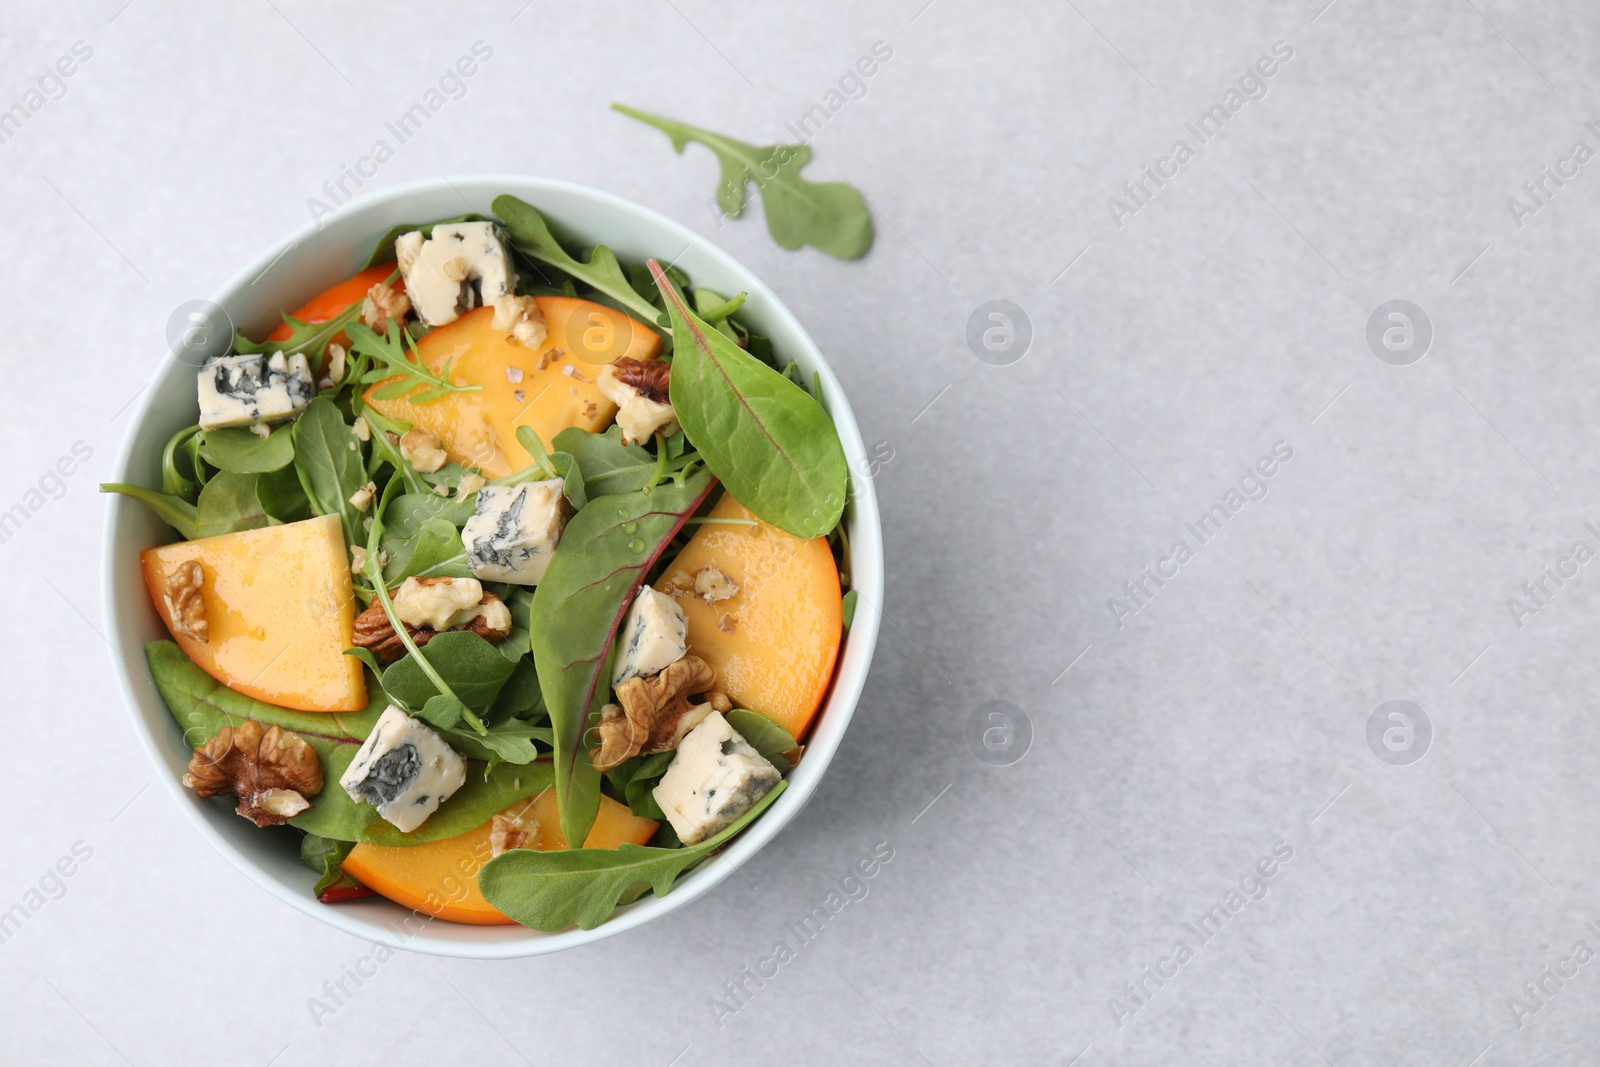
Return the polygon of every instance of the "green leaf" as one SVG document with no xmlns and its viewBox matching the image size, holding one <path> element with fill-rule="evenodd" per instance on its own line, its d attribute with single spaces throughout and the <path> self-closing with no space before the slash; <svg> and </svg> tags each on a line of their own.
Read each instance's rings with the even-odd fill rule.
<svg viewBox="0 0 1600 1067">
<path fill-rule="evenodd" d="M 532 649 L 555 737 L 557 801 L 566 840 L 584 842 L 599 805 L 599 779 L 585 747 L 584 736 L 591 716 L 604 704 L 610 688 L 605 670 L 616 632 L 639 585 L 663 550 L 710 491 L 714 480 L 702 469 L 679 484 L 667 481 L 652 489 L 594 499 L 568 523 L 547 570 L 535 591 L 532 612 Z"/>
<path fill-rule="evenodd" d="M 311 517 L 310 503 L 300 482 L 297 470 L 291 465 L 276 471 L 263 473 L 257 477 L 256 486 L 257 497 L 263 510 L 270 518 L 282 523 L 300 521 Z"/>
<path fill-rule="evenodd" d="M 357 441 L 335 404 L 325 396 L 314 399 L 293 425 L 294 465 L 311 507 L 316 515 L 336 514 L 341 517 L 348 546 L 366 543 L 362 514 L 348 500 L 367 480 L 361 450 L 349 447 Z"/>
<path fill-rule="evenodd" d="M 197 536 L 197 516 L 196 507 L 181 497 L 153 491 L 139 486 L 123 483 L 100 483 L 99 491 L 121 494 L 138 500 L 150 507 L 160 519 L 168 524 L 185 540 L 194 540 Z"/>
<path fill-rule="evenodd" d="M 495 721 L 501 721 L 516 718 L 527 719 L 541 716 L 544 710 L 543 700 L 536 668 L 531 657 L 525 655 L 513 663 L 512 673 L 496 698 L 486 717 Z"/>
<path fill-rule="evenodd" d="M 145 647 L 156 687 L 184 733 L 185 744 L 198 748 L 225 726 L 236 726 L 250 718 L 266 726 L 276 725 L 303 738 L 318 752 L 323 768 L 324 788 L 310 799 L 313 807 L 288 821 L 308 833 L 339 840 L 355 841 L 375 815 L 373 808 L 353 801 L 337 782 L 389 701 L 382 688 L 372 687 L 373 702 L 362 712 L 321 713 L 293 711 L 258 701 L 230 689 L 208 675 L 172 641 L 154 641 Z"/>
<path fill-rule="evenodd" d="M 475 513 L 475 501 L 473 497 L 443 497 L 430 492 L 413 492 L 394 498 L 384 515 L 388 535 L 404 539 L 414 536 L 427 521 L 438 519 L 451 523 L 459 529 Z"/>
<path fill-rule="evenodd" d="M 835 426 L 817 401 L 791 381 L 753 357 L 693 314 L 669 285 L 654 259 L 649 262 L 668 305 L 676 340 L 669 392 L 680 424 L 706 464 L 739 502 L 765 521 L 804 539 L 823 535 L 834 528 L 842 513 L 848 486 L 846 461 Z"/>
<path fill-rule="evenodd" d="M 635 815 L 660 821 L 666 816 L 651 793 L 676 756 L 675 750 L 644 756 L 635 769 L 625 787 L 624 794 L 629 807 Z"/>
<path fill-rule="evenodd" d="M 428 697 L 415 716 L 439 730 L 446 731 L 453 730 L 462 720 L 468 709 L 454 694 L 437 694 Z"/>
<path fill-rule="evenodd" d="M 378 240 L 371 255 L 363 266 L 363 270 L 385 263 L 395 261 L 396 255 L 394 245 L 396 240 L 405 233 L 421 231 L 425 239 L 431 238 L 434 226 L 466 222 L 484 221 L 484 217 L 477 214 L 467 214 L 422 225 L 400 225 L 393 227 Z"/>
<path fill-rule="evenodd" d="M 257 474 L 238 474 L 223 472 L 212 478 L 201 491 L 197 507 L 197 534 L 201 538 L 267 526 L 270 520 L 257 496 Z"/>
<path fill-rule="evenodd" d="M 324 891 L 332 887 L 353 888 L 358 886 L 357 882 L 341 870 L 339 866 L 354 846 L 352 842 L 339 841 L 308 833 L 301 841 L 300 855 L 303 862 L 319 875 L 313 891 L 314 895 L 320 897 Z"/>
<path fill-rule="evenodd" d="M 488 708 L 511 675 L 514 665 L 498 653 L 487 640 L 469 631 L 451 631 L 437 634 L 419 650 L 462 703 L 473 709 Z M 441 691 L 428 677 L 412 655 L 408 654 L 388 667 L 383 674 L 383 686 L 392 697 L 411 708 L 422 708 Z"/>
<path fill-rule="evenodd" d="M 306 323 L 283 312 L 282 319 L 290 328 L 290 336 L 284 339 L 252 342 L 236 330 L 234 340 L 234 351 L 239 354 L 255 354 L 265 352 L 305 353 L 315 370 L 320 370 L 322 357 L 330 341 L 359 317 L 363 301 L 357 299 L 334 317 L 320 323 Z"/>
<path fill-rule="evenodd" d="M 504 223 L 514 248 L 531 258 L 555 267 L 616 301 L 632 316 L 648 325 L 664 328 L 667 323 L 660 310 L 630 284 L 615 256 L 603 245 L 595 247 L 588 262 L 581 262 L 570 255 L 553 235 L 541 214 L 531 205 L 513 196 L 501 195 L 492 200 L 491 209 Z"/>
<path fill-rule="evenodd" d="M 530 763 L 538 757 L 535 740 L 549 748 L 554 747 L 550 727 L 536 725 L 530 720 L 513 718 L 487 726 L 482 735 L 471 729 L 457 729 L 448 733 L 447 740 L 466 758 L 520 765 Z"/>
<path fill-rule="evenodd" d="M 385 383 L 371 393 L 374 399 L 396 399 L 404 397 L 412 404 L 421 404 L 440 399 L 448 394 L 482 391 L 482 384 L 460 385 L 451 379 L 452 359 L 446 359 L 437 372 L 428 367 L 417 352 L 414 340 L 402 332 L 395 320 L 389 320 L 387 337 L 381 337 L 363 323 L 351 323 L 346 331 L 351 343 L 351 355 L 366 357 L 372 366 L 361 375 L 361 383 Z M 410 355 L 406 351 L 409 341 Z"/>
<path fill-rule="evenodd" d="M 407 833 L 380 819 L 373 821 L 362 835 L 362 841 L 380 845 L 408 847 L 456 836 L 474 829 L 521 800 L 535 797 L 550 787 L 553 771 L 550 761 L 545 760 L 525 766 L 497 765 L 487 775 L 469 772 L 465 784 L 453 794 L 417 829 Z"/>
<path fill-rule="evenodd" d="M 384 570 L 384 580 L 391 588 L 409 577 L 471 577 L 466 555 L 457 527 L 443 519 L 427 519 L 409 538 L 384 538 L 384 547 L 388 560 Z"/>
<path fill-rule="evenodd" d="M 841 604 L 841 609 L 843 628 L 848 631 L 851 626 L 859 598 L 856 590 L 852 589 L 844 593 Z"/>
<path fill-rule="evenodd" d="M 786 754 L 799 747 L 798 742 L 787 730 L 771 719 L 754 711 L 735 708 L 726 713 L 725 717 L 730 726 L 764 757 L 774 764 L 780 772 L 787 773 L 794 765 Z"/>
<path fill-rule="evenodd" d="M 191 503 L 197 499 L 200 486 L 191 478 L 183 474 L 178 465 L 177 458 L 181 449 L 191 437 L 199 433 L 199 426 L 195 425 L 179 430 L 165 445 L 162 456 L 162 492 L 168 495 L 178 497 Z M 195 473 L 191 461 L 191 474 Z M 191 455 L 185 450 L 185 457 Z"/>
<path fill-rule="evenodd" d="M 255 474 L 279 470 L 293 461 L 292 427 L 282 426 L 265 438 L 246 428 L 228 428 L 205 431 L 199 449 L 201 456 L 224 472 L 239 474 Z"/>
<path fill-rule="evenodd" d="M 625 445 L 621 442 L 620 427 L 613 425 L 603 434 L 594 434 L 577 427 L 570 427 L 557 434 L 553 443 L 559 451 L 573 456 L 581 472 L 587 497 L 629 493 L 642 488 L 649 483 L 656 469 L 657 463 L 647 450 L 637 445 Z"/>
<path fill-rule="evenodd" d="M 555 932 L 573 925 L 591 930 L 607 920 L 632 889 L 643 884 L 664 897 L 684 870 L 704 860 L 754 820 L 781 794 L 787 783 L 780 782 L 733 825 L 698 845 L 675 849 L 647 847 L 625 843 L 617 849 L 574 849 L 546 852 L 514 848 L 489 862 L 479 874 L 479 888 L 494 907 L 521 924 L 539 931 Z"/>
<path fill-rule="evenodd" d="M 807 244 L 840 259 L 857 259 L 866 253 L 873 243 L 874 231 L 870 213 L 858 190 L 846 182 L 810 182 L 798 173 L 811 160 L 808 145 L 755 146 L 714 132 L 614 103 L 612 109 L 664 131 L 680 155 L 691 140 L 710 148 L 719 160 L 721 174 L 717 190 L 719 206 L 730 217 L 739 218 L 745 205 L 747 182 L 754 182 L 760 191 L 769 233 L 780 247 L 791 250 Z"/>
<path fill-rule="evenodd" d="M 494 645 L 502 655 L 515 662 L 522 661 L 531 647 L 531 616 L 533 591 L 525 587 L 516 587 L 507 596 L 503 597 L 512 617 L 512 628 L 507 637 Z"/>
</svg>

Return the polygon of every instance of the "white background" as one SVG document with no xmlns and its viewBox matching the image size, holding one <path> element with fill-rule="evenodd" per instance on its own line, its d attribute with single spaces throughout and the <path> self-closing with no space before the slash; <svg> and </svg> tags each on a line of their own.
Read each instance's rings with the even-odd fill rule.
<svg viewBox="0 0 1600 1067">
<path fill-rule="evenodd" d="M 5 725 L 0 757 L 0 909 L 20 900 L 78 840 L 94 855 L 0 952 L 0 1061 L 11 1063 L 916 1063 L 1477 1065 L 1595 1063 L 1600 960 L 1591 961 L 1519 1030 L 1507 1002 L 1600 920 L 1595 640 L 1600 622 L 1593 562 L 1519 628 L 1506 603 L 1599 523 L 1594 316 L 1600 163 L 1591 163 L 1518 227 L 1506 198 L 1594 133 L 1600 20 L 1591 4 L 1464 0 L 1211 3 L 705 3 L 349 5 L 97 3 L 10 6 L 0 38 L 0 109 L 82 39 L 94 56 L 0 151 L 3 510 L 81 440 L 94 457 L 0 549 Z M 479 170 L 548 174 L 615 191 L 705 231 L 764 277 L 807 325 L 847 386 L 867 440 L 894 452 L 878 474 L 890 570 L 885 629 L 861 709 L 815 801 L 739 878 L 653 926 L 557 957 L 491 965 L 397 956 L 318 1027 L 307 1002 L 372 949 L 276 904 L 204 847 L 159 786 L 115 694 L 99 626 L 100 496 L 131 403 L 163 354 L 167 317 L 309 217 L 307 204 L 479 39 L 494 56 L 367 185 Z M 774 247 L 756 213 L 721 226 L 708 210 L 716 163 L 606 109 L 616 99 L 760 142 L 774 141 L 880 39 L 894 55 L 814 136 L 811 178 L 852 180 L 874 204 L 879 240 L 856 264 Z M 1294 54 L 1239 115 L 1120 229 L 1106 202 L 1151 163 L 1280 39 Z M 709 1004 L 879 841 L 895 859 L 722 1028 Z M 1280 440 L 1294 458 L 1123 627 L 1106 606 Z M 1160 958 L 1280 840 L 1294 858 L 1119 1029 L 1106 1001 Z M 1395 297 L 1415 301 L 1433 322 L 1432 349 L 1410 367 L 1379 362 L 1364 339 L 1371 311 Z M 1025 308 L 1035 339 L 1020 363 L 986 366 L 963 341 L 968 315 L 994 297 Z M 1436 730 L 1421 762 L 1390 767 L 1368 750 L 1367 718 L 1387 699 L 1417 701 Z M 1035 738 L 1015 766 L 985 766 L 964 740 L 969 715 L 995 698 L 1024 708 Z"/>
</svg>

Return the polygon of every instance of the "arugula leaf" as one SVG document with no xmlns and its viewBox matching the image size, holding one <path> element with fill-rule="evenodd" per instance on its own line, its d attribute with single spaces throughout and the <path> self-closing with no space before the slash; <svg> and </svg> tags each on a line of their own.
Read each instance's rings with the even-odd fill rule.
<svg viewBox="0 0 1600 1067">
<path fill-rule="evenodd" d="M 496 649 L 513 662 L 521 662 L 531 647 L 531 618 L 533 590 L 518 586 L 503 598 L 512 617 L 512 628 L 508 636 L 495 645 Z"/>
<path fill-rule="evenodd" d="M 389 560 L 384 568 L 384 581 L 392 587 L 410 577 L 471 577 L 458 528 L 448 521 L 436 518 L 424 521 L 412 536 L 405 538 L 386 538 L 383 543 Z"/>
<path fill-rule="evenodd" d="M 473 497 L 442 497 L 430 492 L 411 492 L 394 499 L 385 512 L 384 518 L 388 534 L 402 539 L 412 537 L 430 520 L 442 520 L 460 528 L 475 512 L 475 501 Z"/>
<path fill-rule="evenodd" d="M 403 234 L 415 231 L 421 231 L 425 239 L 431 238 L 434 226 L 468 222 L 484 221 L 484 217 L 477 214 L 467 214 L 422 225 L 398 225 L 393 227 L 378 240 L 371 255 L 363 265 L 363 270 L 388 262 L 393 262 L 396 258 L 394 243 Z"/>
<path fill-rule="evenodd" d="M 858 592 L 852 588 L 843 595 L 841 605 L 843 627 L 847 632 L 852 624 L 858 601 Z"/>
<path fill-rule="evenodd" d="M 532 929 L 554 933 L 573 925 L 591 930 L 607 920 L 634 886 L 647 885 L 658 897 L 667 894 L 683 870 L 704 860 L 756 818 L 781 794 L 787 783 L 780 782 L 736 823 L 696 846 L 671 849 L 622 844 L 618 849 L 574 849 L 546 852 L 514 848 L 493 859 L 479 872 L 479 887 L 487 900 L 507 916 Z"/>
<path fill-rule="evenodd" d="M 316 515 L 339 514 L 343 523 L 347 544 L 357 545 L 366 543 L 362 514 L 348 500 L 367 480 L 361 452 L 350 448 L 356 439 L 335 404 L 327 397 L 316 397 L 293 425 L 294 462 L 303 489 Z"/>
<path fill-rule="evenodd" d="M 717 188 L 719 206 L 730 217 L 739 218 L 745 205 L 747 182 L 754 182 L 760 191 L 769 233 L 780 247 L 791 250 L 807 244 L 840 259 L 857 259 L 869 250 L 875 238 L 871 216 L 860 193 L 847 182 L 814 183 L 799 176 L 799 172 L 811 159 L 808 145 L 758 146 L 613 102 L 612 109 L 665 132 L 680 155 L 691 140 L 707 146 L 717 156 L 722 173 Z"/>
<path fill-rule="evenodd" d="M 200 456 L 224 472 L 238 474 L 255 474 L 279 470 L 291 463 L 294 457 L 291 426 L 283 426 L 263 438 L 248 428 L 228 428 L 206 431 L 199 446 Z"/>
<path fill-rule="evenodd" d="M 371 686 L 373 700 L 365 711 L 332 713 L 301 712 L 266 704 L 232 690 L 205 673 L 172 641 L 156 641 L 145 646 L 153 681 L 184 734 L 185 743 L 198 748 L 225 726 L 236 726 L 248 718 L 296 733 L 318 751 L 324 775 L 324 789 L 309 799 L 313 807 L 288 821 L 303 831 L 338 840 L 355 841 L 375 815 L 373 808 L 352 800 L 338 782 L 389 701 L 381 687 Z"/>
<path fill-rule="evenodd" d="M 194 425 L 178 431 L 165 445 L 162 456 L 162 492 L 193 503 L 197 497 L 200 486 L 193 480 L 182 473 L 178 468 L 176 456 L 179 450 L 187 440 L 200 432 L 199 425 Z M 191 462 L 191 472 L 195 471 Z"/>
<path fill-rule="evenodd" d="M 793 768 L 794 762 L 788 756 L 800 747 L 794 737 L 783 727 L 768 717 L 750 710 L 735 708 L 726 713 L 725 717 L 730 726 L 781 772 L 786 773 Z"/>
<path fill-rule="evenodd" d="M 599 778 L 583 742 L 588 722 L 605 701 L 609 691 L 605 670 L 616 632 L 635 593 L 652 564 L 712 489 L 714 480 L 703 468 L 679 484 L 669 481 L 645 491 L 595 498 L 569 522 L 535 594 L 532 606 L 532 652 L 554 732 L 557 798 L 563 833 L 568 841 L 585 841 L 599 805 Z"/>
<path fill-rule="evenodd" d="M 265 352 L 304 353 L 313 364 L 313 369 L 319 368 L 322 356 L 331 340 L 359 318 L 363 301 L 357 299 L 333 317 L 321 323 L 306 323 L 283 312 L 282 319 L 290 328 L 290 336 L 284 339 L 253 342 L 235 330 L 233 350 L 239 354 L 256 354 Z"/>
<path fill-rule="evenodd" d="M 647 325 L 664 328 L 666 321 L 660 310 L 630 284 L 614 254 L 603 245 L 596 245 L 587 263 L 581 262 L 570 255 L 553 235 L 542 215 L 532 205 L 507 194 L 495 197 L 490 208 L 504 223 L 513 245 L 519 251 L 533 259 L 553 266 L 620 303 L 627 312 Z"/>
<path fill-rule="evenodd" d="M 157 492 L 135 485 L 124 483 L 100 483 L 98 490 L 128 496 L 138 500 L 150 507 L 160 519 L 168 524 L 185 540 L 194 540 L 198 536 L 196 506 L 179 496 Z"/>
<path fill-rule="evenodd" d="M 312 892 L 321 900 L 329 889 L 334 890 L 342 895 L 347 895 L 361 888 L 360 884 L 341 870 L 339 866 L 355 845 L 351 842 L 340 841 L 308 833 L 301 841 L 300 857 L 319 877 Z"/>
<path fill-rule="evenodd" d="M 512 718 L 486 727 L 484 734 L 460 729 L 449 731 L 447 739 L 464 758 L 520 765 L 531 763 L 538 757 L 538 751 L 533 742 L 537 741 L 549 748 L 554 747 L 551 729 L 520 718 Z"/>
<path fill-rule="evenodd" d="M 362 835 L 362 841 L 379 845 L 409 847 L 460 835 L 480 826 L 495 815 L 523 800 L 538 796 L 550 787 L 553 769 L 548 759 L 525 766 L 497 765 L 487 774 L 469 773 L 463 786 L 452 794 L 418 829 L 403 833 L 383 819 L 374 820 Z"/>
<path fill-rule="evenodd" d="M 213 477 L 201 491 L 197 507 L 197 534 L 201 538 L 267 526 L 270 521 L 257 496 L 257 475 L 222 472 Z"/>
<path fill-rule="evenodd" d="M 765 521 L 803 539 L 825 535 L 836 526 L 843 510 L 847 489 L 847 465 L 836 427 L 818 402 L 791 381 L 753 357 L 720 332 L 711 329 L 685 306 L 653 259 L 648 262 L 667 301 L 676 340 L 669 390 L 679 423 L 707 465 L 738 501 Z"/>
<path fill-rule="evenodd" d="M 462 703 L 473 709 L 482 709 L 491 705 L 514 669 L 514 664 L 499 654 L 489 642 L 475 633 L 463 630 L 439 633 L 418 650 Z M 392 697 L 411 708 L 421 708 L 434 697 L 444 695 L 425 673 L 413 654 L 408 654 L 388 667 L 383 674 L 383 687 Z"/>
<path fill-rule="evenodd" d="M 387 337 L 381 337 L 363 323 L 352 323 L 347 329 L 353 355 L 366 357 L 372 365 L 359 376 L 363 384 L 384 383 L 371 393 L 373 399 L 395 399 L 405 396 L 410 404 L 428 403 L 453 393 L 482 391 L 482 384 L 461 385 L 451 380 L 452 358 L 447 358 L 437 372 L 429 368 L 421 358 L 410 335 L 402 332 L 395 320 L 389 320 Z M 407 341 L 410 348 L 410 357 L 406 351 Z"/>
</svg>

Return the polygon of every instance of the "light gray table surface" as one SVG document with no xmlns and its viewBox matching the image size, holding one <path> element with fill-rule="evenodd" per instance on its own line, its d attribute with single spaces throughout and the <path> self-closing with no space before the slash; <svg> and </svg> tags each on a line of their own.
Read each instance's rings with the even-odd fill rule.
<svg viewBox="0 0 1600 1067">
<path fill-rule="evenodd" d="M 1600 13 L 1590 3 L 1354 0 L 1193 4 L 901 2 L 368 5 L 97 0 L 77 5 L 7 4 L 0 44 L 0 106 L 40 104 L 0 145 L 3 444 L 0 508 L 28 511 L 0 548 L 6 740 L 0 744 L 0 910 L 45 884 L 51 898 L 0 946 L 0 1063 L 1187 1064 L 1480 1066 L 1596 1063 L 1600 995 L 1600 792 L 1595 773 L 1600 512 L 1595 307 L 1600 210 L 1599 120 Z M 367 190 L 440 173 L 519 172 L 573 179 L 634 199 L 704 232 L 767 279 L 807 326 L 843 380 L 879 467 L 889 586 L 875 667 L 844 744 L 812 805 L 736 878 L 661 922 L 557 957 L 485 965 L 400 954 L 329 1015 L 312 1004 L 372 948 L 281 906 L 210 851 L 159 786 L 119 701 L 98 629 L 103 481 L 175 306 L 210 293 L 262 248 L 308 221 L 313 199 L 480 40 L 493 56 L 367 184 Z M 849 179 L 871 200 L 878 242 L 858 263 L 775 248 L 759 218 L 714 217 L 715 160 L 606 110 L 617 99 L 765 144 L 811 113 L 812 179 Z M 880 842 L 894 858 L 765 984 L 727 993 Z M 968 319 L 995 298 L 1017 304 L 1032 330 L 1027 352 L 968 346 Z M 1410 301 L 1411 347 L 1368 343 L 1368 320 L 1390 300 Z M 1011 703 L 1011 748 L 969 744 L 993 700 Z M 91 855 L 57 891 L 45 873 L 76 846 Z M 876 44 L 893 53 L 868 79 L 840 81 Z M 93 53 L 59 84 L 44 76 L 76 45 Z M 59 482 L 47 473 L 75 448 L 91 456 Z"/>
</svg>

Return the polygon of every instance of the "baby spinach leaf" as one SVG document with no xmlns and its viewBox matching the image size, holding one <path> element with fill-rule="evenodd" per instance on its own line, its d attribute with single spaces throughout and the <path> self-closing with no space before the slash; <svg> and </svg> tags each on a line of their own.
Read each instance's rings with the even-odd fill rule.
<svg viewBox="0 0 1600 1067">
<path fill-rule="evenodd" d="M 847 489 L 847 465 L 835 426 L 818 402 L 791 381 L 753 357 L 691 313 L 668 283 L 655 260 L 649 262 L 668 305 L 676 340 L 669 392 L 680 424 L 706 464 L 738 501 L 764 520 L 803 539 L 824 535 L 833 529 L 842 513 Z"/>
<path fill-rule="evenodd" d="M 324 789 L 310 799 L 312 808 L 290 819 L 290 824 L 310 833 L 340 840 L 356 840 L 375 813 L 371 807 L 353 801 L 337 782 L 389 701 L 381 688 L 373 687 L 373 701 L 365 711 L 346 713 L 301 712 L 270 705 L 234 691 L 209 676 L 172 641 L 156 641 L 145 647 L 156 687 L 184 733 L 185 743 L 198 748 L 225 726 L 236 726 L 247 719 L 293 732 L 313 746 L 322 761 Z"/>
<path fill-rule="evenodd" d="M 781 772 L 788 772 L 794 765 L 787 755 L 799 747 L 798 742 L 787 730 L 771 719 L 754 711 L 735 708 L 724 714 L 728 724 Z"/>
<path fill-rule="evenodd" d="M 658 896 L 665 896 L 683 870 L 701 862 L 753 821 L 779 796 L 788 783 L 780 782 L 742 817 L 720 833 L 695 846 L 672 849 L 638 846 L 627 842 L 616 849 L 574 849 L 546 852 L 514 848 L 489 862 L 479 874 L 479 888 L 493 906 L 516 921 L 535 930 L 555 932 L 573 925 L 590 930 L 605 922 L 634 887 L 645 884 Z"/>
<path fill-rule="evenodd" d="M 380 845 L 408 847 L 456 836 L 474 829 L 521 800 L 535 797 L 550 787 L 554 769 L 548 759 L 524 766 L 498 765 L 486 775 L 470 771 L 464 785 L 450 797 L 417 829 L 407 833 L 380 819 L 369 825 L 361 837 L 362 841 Z"/>
<path fill-rule="evenodd" d="M 647 450 L 637 445 L 623 445 L 619 427 L 613 426 L 604 433 L 594 434 L 577 427 L 570 427 L 557 434 L 553 443 L 557 449 L 574 457 L 583 477 L 588 498 L 636 491 L 648 484 L 656 468 L 656 461 Z"/>
<path fill-rule="evenodd" d="M 335 404 L 324 396 L 314 399 L 293 425 L 294 462 L 302 487 L 316 515 L 339 514 L 343 524 L 348 545 L 366 544 L 362 514 L 348 500 L 367 480 L 360 450 L 349 447 L 356 440 Z"/>
<path fill-rule="evenodd" d="M 659 821 L 665 819 L 665 815 L 652 794 L 652 790 L 667 770 L 676 754 L 673 750 L 643 757 L 631 775 L 624 789 L 625 798 L 634 815 Z"/>
<path fill-rule="evenodd" d="M 201 491 L 197 507 L 197 534 L 201 538 L 267 526 L 271 522 L 257 496 L 257 475 L 222 472 L 212 478 Z"/>
<path fill-rule="evenodd" d="M 872 220 L 862 196 L 846 182 L 811 182 L 798 174 L 811 158 L 808 145 L 755 146 L 714 132 L 614 103 L 612 109 L 666 132 L 678 154 L 692 141 L 705 145 L 717 156 L 722 173 L 717 188 L 719 206 L 730 217 L 739 218 L 745 205 L 747 183 L 754 182 L 760 191 L 769 232 L 779 247 L 792 250 L 806 244 L 840 259 L 858 259 L 870 249 L 874 235 Z"/>
<path fill-rule="evenodd" d="M 383 543 L 388 560 L 384 568 L 384 580 L 392 587 L 410 577 L 470 577 L 465 551 L 458 528 L 445 519 L 425 520 L 412 536 L 405 538 L 386 538 Z"/>
<path fill-rule="evenodd" d="M 599 779 L 583 742 L 589 719 L 603 705 L 609 692 L 605 667 L 616 632 L 639 585 L 662 551 L 710 491 L 714 481 L 704 468 L 679 483 L 665 481 L 649 492 L 642 490 L 594 499 L 568 523 L 533 599 L 531 646 L 555 737 L 556 788 L 563 833 L 568 841 L 584 841 L 599 806 Z"/>
<path fill-rule="evenodd" d="M 248 428 L 228 428 L 205 431 L 199 449 L 201 456 L 222 471 L 237 474 L 254 474 L 278 470 L 288 465 L 294 458 L 291 427 L 284 425 L 263 438 Z"/>
<path fill-rule="evenodd" d="M 533 259 L 551 265 L 620 303 L 626 312 L 648 325 L 663 328 L 666 323 L 659 310 L 630 284 L 614 254 L 603 245 L 595 246 L 588 263 L 581 262 L 570 255 L 553 235 L 541 214 L 531 205 L 513 196 L 501 194 L 492 201 L 491 210 L 504 222 L 514 248 Z"/>
<path fill-rule="evenodd" d="M 139 486 L 125 483 L 100 483 L 99 491 L 121 494 L 138 500 L 150 507 L 160 519 L 168 524 L 185 540 L 194 540 L 198 536 L 196 506 L 179 496 L 156 492 Z"/>
<path fill-rule="evenodd" d="M 438 519 L 445 521 L 459 528 L 475 513 L 475 501 L 473 497 L 443 497 L 430 492 L 412 492 L 395 498 L 384 513 L 387 535 L 403 539 L 413 537 L 427 521 Z"/>
<path fill-rule="evenodd" d="M 456 217 L 422 225 L 400 225 L 393 227 L 378 240 L 371 255 L 363 266 L 363 270 L 385 263 L 396 261 L 395 242 L 403 234 L 419 230 L 426 239 L 431 238 L 435 226 L 467 222 L 485 221 L 482 215 L 474 214 L 466 214 Z"/>
<path fill-rule="evenodd" d="M 256 483 L 256 494 L 263 510 L 270 518 L 282 523 L 300 521 L 311 517 L 310 504 L 293 465 L 258 475 Z"/>
<path fill-rule="evenodd" d="M 486 717 L 495 721 L 517 718 L 531 718 L 543 712 L 543 702 L 536 669 L 531 657 L 525 655 L 513 663 L 513 669 L 510 677 L 497 696 Z"/>
<path fill-rule="evenodd" d="M 488 707 L 512 673 L 514 665 L 496 651 L 489 641 L 470 631 L 451 631 L 438 634 L 419 650 L 462 703 L 475 710 Z M 392 697 L 411 708 L 422 708 L 435 696 L 442 695 L 412 655 L 408 654 L 388 667 L 383 673 L 383 686 Z"/>
<path fill-rule="evenodd" d="M 852 624 L 858 601 L 858 592 L 852 588 L 842 596 L 841 609 L 843 628 L 848 631 Z"/>
<path fill-rule="evenodd" d="M 495 644 L 496 649 L 504 656 L 515 663 L 523 660 L 531 646 L 531 616 L 533 592 L 525 587 L 517 587 L 503 598 L 512 617 L 512 629 L 506 638 Z"/>
<path fill-rule="evenodd" d="M 360 885 L 339 867 L 354 846 L 352 842 L 339 841 L 314 834 L 308 834 L 302 839 L 300 853 L 302 861 L 320 876 L 313 889 L 314 895 L 321 897 L 325 890 L 336 887 L 352 889 Z"/>
</svg>

